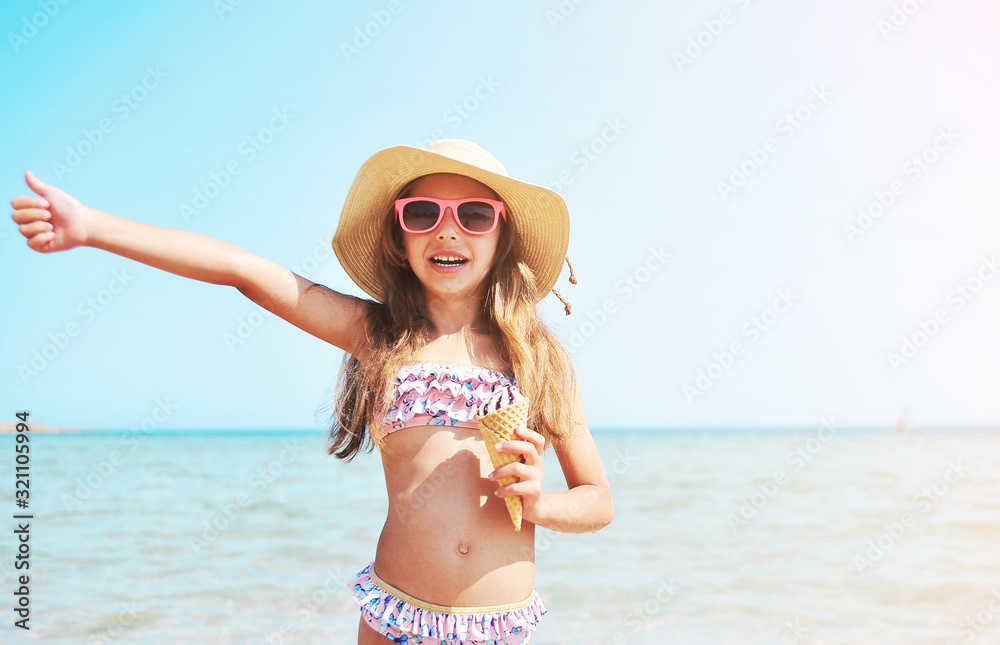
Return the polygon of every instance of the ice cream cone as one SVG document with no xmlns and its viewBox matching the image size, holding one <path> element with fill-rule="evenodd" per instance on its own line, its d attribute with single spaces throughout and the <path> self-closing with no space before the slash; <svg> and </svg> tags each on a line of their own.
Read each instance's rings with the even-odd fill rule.
<svg viewBox="0 0 1000 645">
<path fill-rule="evenodd" d="M 528 398 L 522 398 L 516 402 L 493 412 L 477 418 L 478 424 L 493 464 L 495 468 L 517 461 L 523 462 L 523 456 L 508 453 L 498 454 L 494 448 L 495 444 L 515 439 L 514 431 L 518 427 L 525 427 L 528 414 Z M 520 496 L 504 497 L 515 531 L 520 531 L 522 516 L 522 501 Z M 507 485 L 518 481 L 516 477 L 500 477 L 499 485 Z"/>
</svg>

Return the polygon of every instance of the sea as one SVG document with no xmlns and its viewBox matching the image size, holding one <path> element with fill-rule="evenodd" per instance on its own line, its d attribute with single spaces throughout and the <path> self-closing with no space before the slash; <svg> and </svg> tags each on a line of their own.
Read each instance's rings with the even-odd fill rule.
<svg viewBox="0 0 1000 645">
<path fill-rule="evenodd" d="M 845 429 L 824 421 L 814 427 L 748 430 L 594 430 L 613 494 L 615 519 L 598 532 L 574 534 L 537 529 L 535 585 L 547 609 L 531 644 L 932 644 L 1000 644 L 1000 430 Z M 326 454 L 324 431 L 101 432 L 32 435 L 28 508 L 14 506 L 15 437 L 0 435 L 0 543 L 0 642 L 62 644 L 355 644 L 360 610 L 345 586 L 372 559 L 387 507 L 381 461 L 371 452 L 345 464 Z M 567 488 L 554 452 L 544 453 L 545 490 Z M 18 604 L 27 601 L 29 630 L 16 627 Z"/>
</svg>

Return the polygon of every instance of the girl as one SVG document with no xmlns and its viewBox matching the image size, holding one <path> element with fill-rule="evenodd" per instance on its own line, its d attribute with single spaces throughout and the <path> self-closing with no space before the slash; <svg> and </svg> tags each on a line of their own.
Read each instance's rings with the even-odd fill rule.
<svg viewBox="0 0 1000 645">
<path fill-rule="evenodd" d="M 331 245 L 347 273 L 373 300 L 339 294 L 256 255 L 202 234 L 132 222 L 92 208 L 26 172 L 26 183 L 37 196 L 15 196 L 12 217 L 32 249 L 45 254 L 84 245 L 103 249 L 185 277 L 234 287 L 256 303 L 307 332 L 344 350 L 328 453 L 349 461 L 361 450 L 379 447 L 390 507 L 373 559 L 349 585 L 361 607 L 357 643 L 527 643 L 546 610 L 534 587 L 534 525 L 565 532 L 597 531 L 613 519 L 613 505 L 606 476 L 586 422 L 568 353 L 537 315 L 536 305 L 555 283 L 568 245 L 569 219 L 565 202 L 553 191 L 510 178 L 500 162 L 471 141 L 441 140 L 419 149 L 403 145 L 379 151 L 364 163 L 350 189 Z M 529 422 L 495 450 L 521 459 L 494 469 L 476 422 L 476 409 L 501 387 L 529 398 Z M 553 446 L 569 488 L 563 492 L 542 491 L 542 451 Z M 515 530 L 503 498 L 521 497 L 524 527 Z M 514 477 L 514 483 L 497 486 L 502 477 Z"/>
</svg>

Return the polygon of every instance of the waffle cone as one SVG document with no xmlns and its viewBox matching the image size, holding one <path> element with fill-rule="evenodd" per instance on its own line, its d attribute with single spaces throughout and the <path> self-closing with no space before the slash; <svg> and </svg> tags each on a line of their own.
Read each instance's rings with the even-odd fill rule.
<svg viewBox="0 0 1000 645">
<path fill-rule="evenodd" d="M 526 427 L 528 412 L 528 398 L 523 398 L 516 403 L 504 407 L 499 410 L 477 418 L 478 424 L 495 469 L 507 464 L 517 461 L 523 462 L 523 456 L 506 453 L 500 454 L 495 451 L 495 444 L 515 439 L 514 430 L 518 427 Z M 520 531 L 522 516 L 522 501 L 520 496 L 504 497 L 515 531 Z M 498 480 L 499 485 L 507 485 L 518 481 L 516 477 L 503 477 Z"/>
</svg>

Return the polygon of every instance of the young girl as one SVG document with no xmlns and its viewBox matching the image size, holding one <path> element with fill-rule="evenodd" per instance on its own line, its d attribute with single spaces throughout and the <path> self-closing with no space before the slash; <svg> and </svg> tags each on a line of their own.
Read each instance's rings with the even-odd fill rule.
<svg viewBox="0 0 1000 645">
<path fill-rule="evenodd" d="M 568 247 L 569 219 L 565 202 L 554 191 L 510 178 L 500 162 L 471 141 L 441 140 L 420 149 L 404 145 L 381 150 L 364 163 L 348 193 L 332 245 L 347 273 L 373 300 L 354 298 L 315 284 L 270 261 L 205 235 L 134 222 L 91 208 L 27 172 L 26 183 L 37 196 L 15 196 L 12 217 L 32 249 L 45 254 L 84 245 L 103 249 L 185 277 L 234 287 L 267 310 L 346 352 L 340 376 L 328 452 L 349 462 L 361 449 L 379 447 L 390 506 L 373 559 L 349 585 L 362 609 L 357 643 L 527 643 L 546 610 L 534 587 L 534 525 L 565 532 L 597 531 L 613 519 L 613 505 L 606 476 L 586 422 L 568 353 L 537 315 L 536 304 L 553 288 Z M 522 459 L 494 469 L 476 422 L 477 408 L 502 387 L 528 398 L 529 422 L 495 450 Z M 541 452 L 553 446 L 569 488 L 563 492 L 543 491 Z M 503 497 L 521 497 L 523 526 L 516 531 Z M 515 483 L 498 487 L 498 479 L 511 476 Z"/>
</svg>

